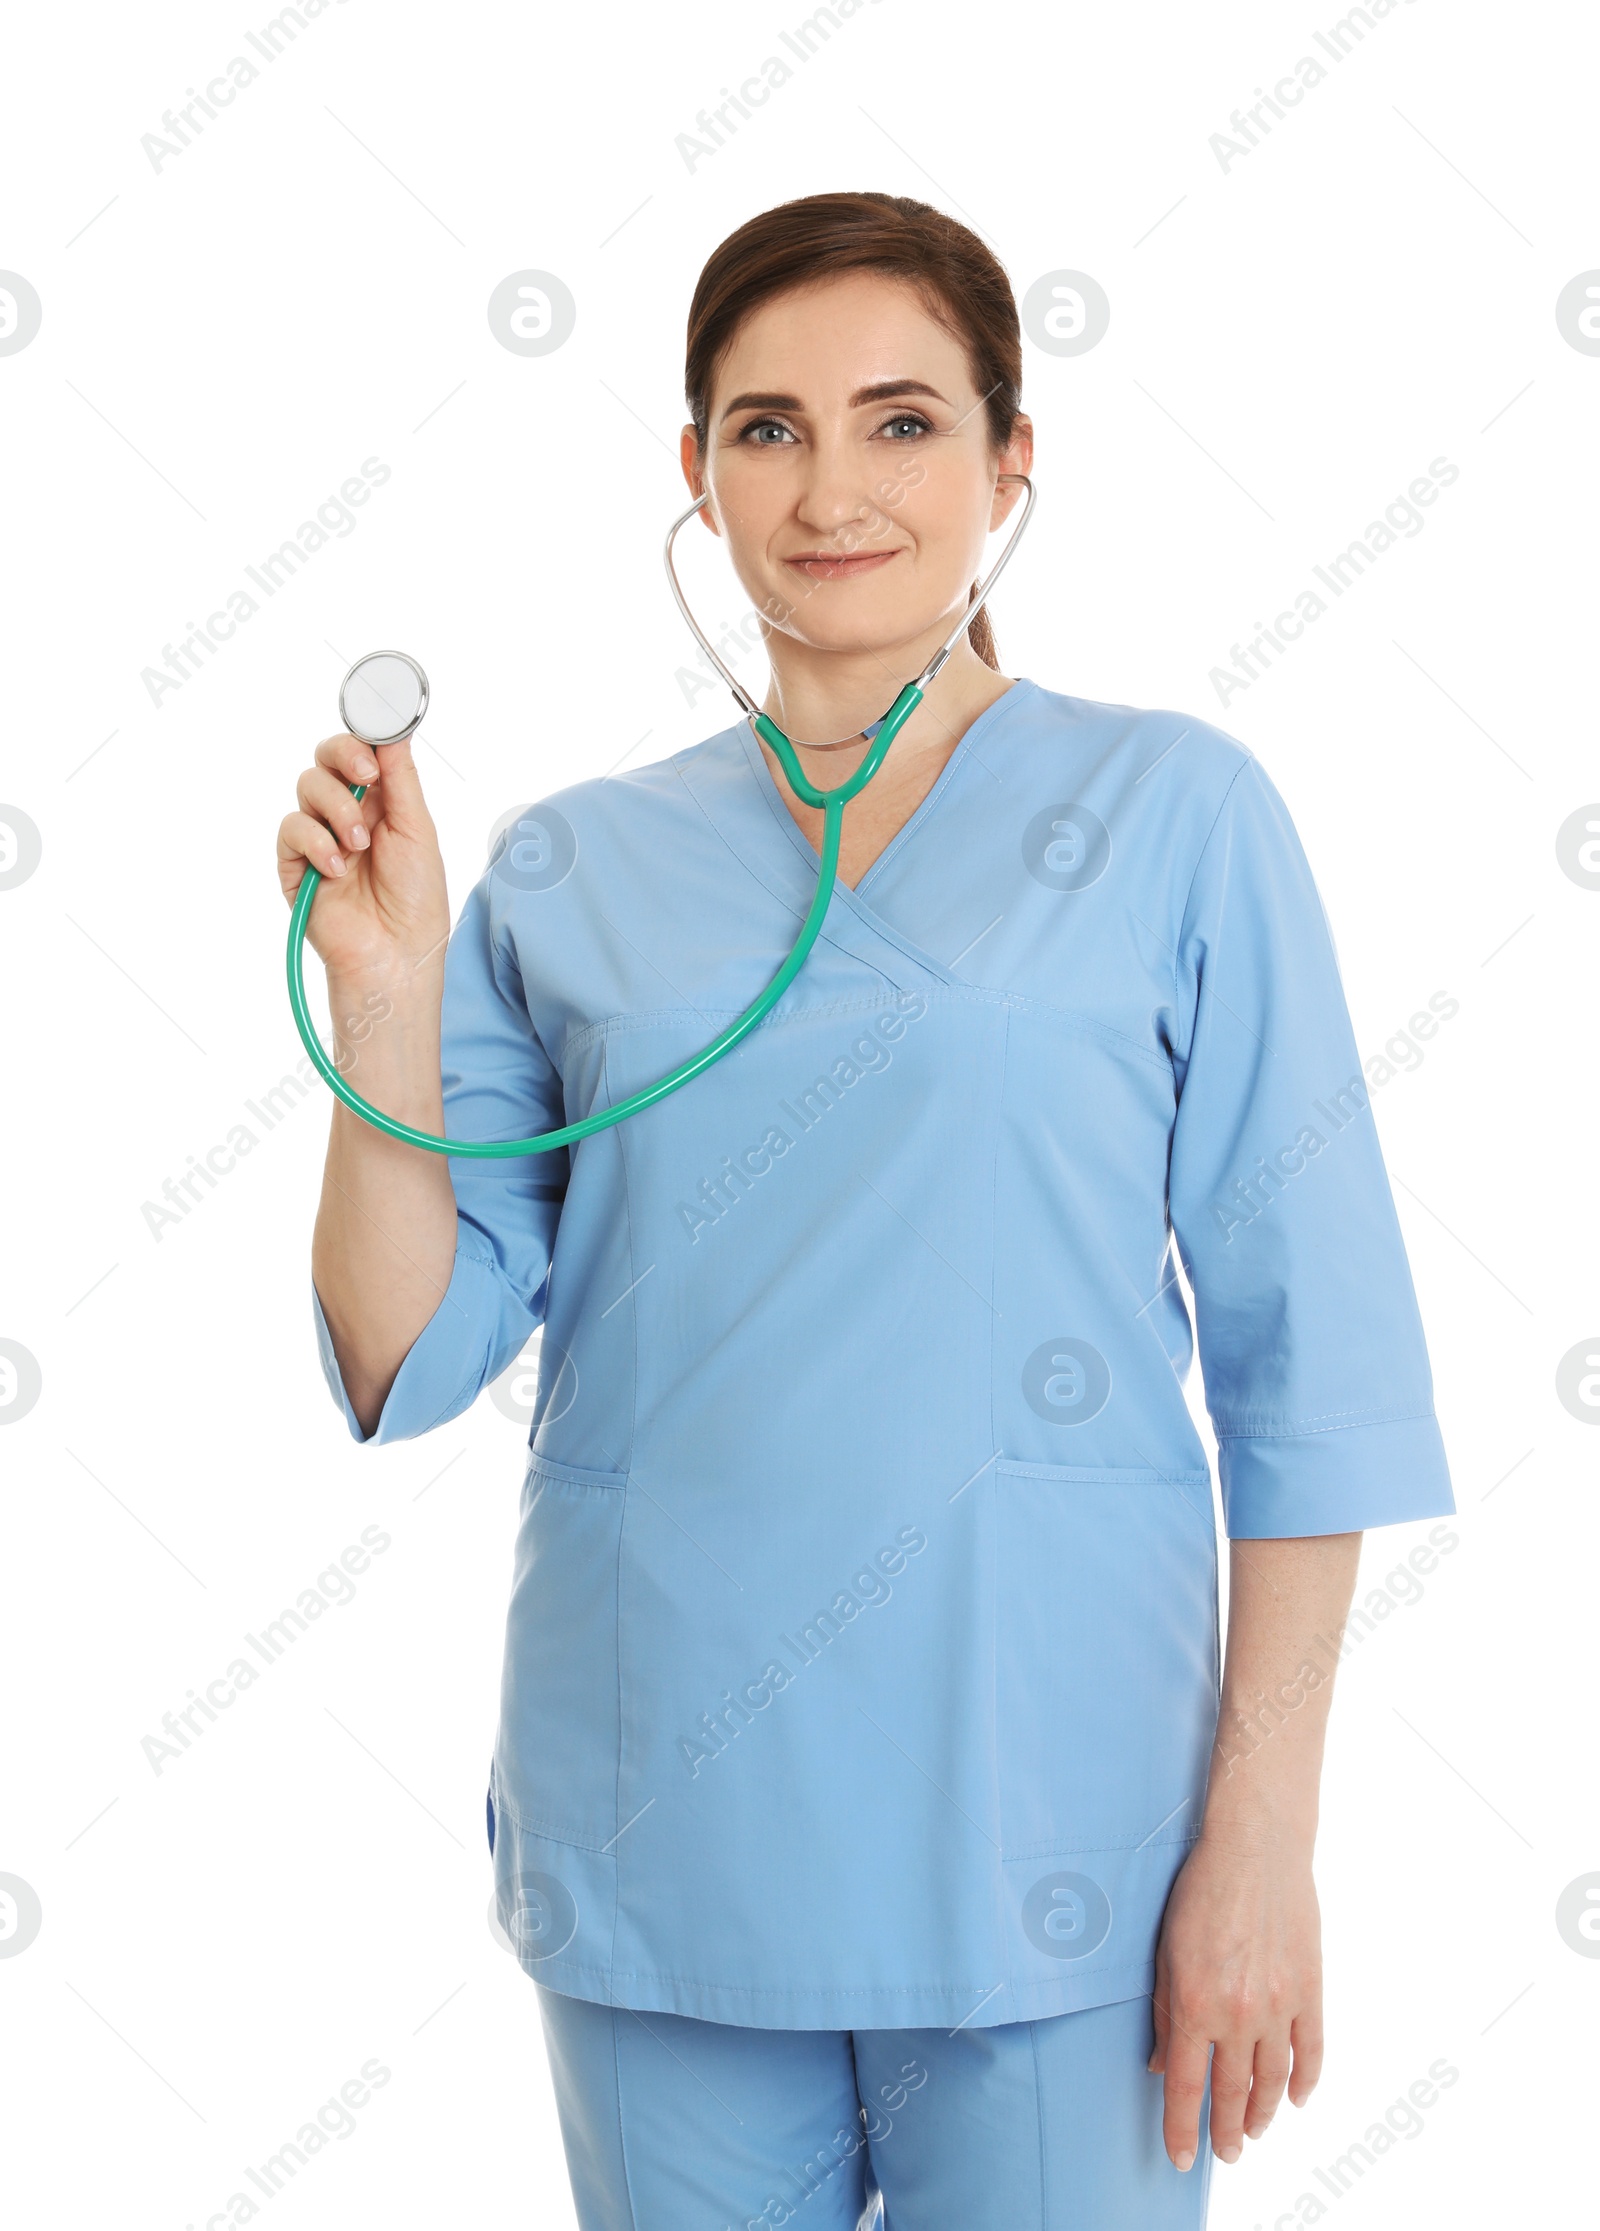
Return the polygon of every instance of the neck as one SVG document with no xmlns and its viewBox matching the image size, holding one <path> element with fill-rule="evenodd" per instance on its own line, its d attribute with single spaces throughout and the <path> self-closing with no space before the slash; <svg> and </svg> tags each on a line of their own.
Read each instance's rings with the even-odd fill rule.
<svg viewBox="0 0 1600 2231">
<path fill-rule="evenodd" d="M 809 773 L 825 787 L 846 778 L 865 754 L 864 725 L 879 720 L 907 682 L 915 678 L 942 638 L 899 647 L 894 652 L 822 653 L 772 632 L 767 644 L 772 670 L 762 709 L 792 741 Z M 980 659 L 963 635 L 896 739 L 891 753 L 902 766 L 929 753 L 946 757 L 975 719 L 1005 691 L 1010 682 Z"/>
</svg>

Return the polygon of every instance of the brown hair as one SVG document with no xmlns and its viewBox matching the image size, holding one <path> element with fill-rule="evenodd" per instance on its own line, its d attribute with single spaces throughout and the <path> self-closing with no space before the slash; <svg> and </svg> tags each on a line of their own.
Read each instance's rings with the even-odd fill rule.
<svg viewBox="0 0 1600 2231">
<path fill-rule="evenodd" d="M 873 192 L 817 194 L 786 202 L 754 217 L 718 245 L 700 273 L 688 317 L 685 396 L 701 453 L 706 449 L 710 395 L 716 371 L 742 320 L 761 303 L 793 287 L 824 280 L 852 268 L 881 271 L 914 285 L 931 314 L 965 345 L 975 386 L 983 398 L 992 449 L 1000 451 L 1010 439 L 1021 407 L 1021 340 L 1017 306 L 1004 268 L 982 240 L 953 218 L 919 200 Z M 987 606 L 971 625 L 968 637 L 979 657 L 999 669 Z"/>
</svg>

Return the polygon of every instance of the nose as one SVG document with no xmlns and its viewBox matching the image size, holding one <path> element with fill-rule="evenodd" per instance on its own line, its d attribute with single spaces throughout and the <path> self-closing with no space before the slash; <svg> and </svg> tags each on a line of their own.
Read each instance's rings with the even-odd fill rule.
<svg viewBox="0 0 1600 2231">
<path fill-rule="evenodd" d="M 886 515 L 873 497 L 853 445 L 821 438 L 815 442 L 796 502 L 796 519 L 809 531 L 823 538 L 837 555 L 882 533 L 889 523 Z"/>
</svg>

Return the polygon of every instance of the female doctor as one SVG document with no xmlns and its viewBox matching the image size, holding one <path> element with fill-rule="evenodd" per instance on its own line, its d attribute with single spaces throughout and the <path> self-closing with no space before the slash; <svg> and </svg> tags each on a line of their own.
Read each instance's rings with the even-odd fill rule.
<svg viewBox="0 0 1600 2231">
<path fill-rule="evenodd" d="M 870 2222 L 880 2194 L 889 2231 L 1172 2231 L 1204 2222 L 1209 2172 L 1316 2085 L 1323 2050 L 1313 1849 L 1325 1717 L 1363 1529 L 1453 1511 L 1413 1292 L 1320 898 L 1282 800 L 1249 750 L 1198 718 L 1086 700 L 1003 674 L 981 613 L 844 819 L 837 883 L 820 940 L 775 1012 L 730 1056 L 649 1110 L 566 1149 L 508 1162 L 444 1159 L 387 1139 L 336 1103 L 313 1252 L 316 1327 L 330 1386 L 358 1442 L 418 1436 L 458 1414 L 545 1327 L 516 1550 L 489 1818 L 500 1913 L 539 1998 L 579 2220 L 586 2231 Z M 822 824 L 744 718 L 664 762 L 557 792 L 503 839 L 451 928 L 441 856 L 409 746 L 324 740 L 278 836 L 286 895 L 311 863 L 327 877 L 310 923 L 335 1019 L 387 1011 L 360 1046 L 361 1089 L 393 1116 L 455 1138 L 522 1138 L 613 1104 L 693 1054 L 751 1002 L 792 942 L 813 890 Z M 871 724 L 952 627 L 1033 463 L 1015 303 L 1003 269 L 973 233 L 920 201 L 843 192 L 760 214 L 710 257 L 689 312 L 683 471 L 764 626 L 770 715 L 824 787 L 860 764 Z M 1181 1391 L 1197 1335 L 1230 1548 L 1230 1616 L 1220 1675 L 1210 1472 Z"/>
</svg>

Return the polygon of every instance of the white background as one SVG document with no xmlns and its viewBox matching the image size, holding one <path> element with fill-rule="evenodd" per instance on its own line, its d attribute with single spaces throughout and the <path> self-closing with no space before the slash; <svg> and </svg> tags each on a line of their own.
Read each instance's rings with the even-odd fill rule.
<svg viewBox="0 0 1600 2231">
<path fill-rule="evenodd" d="M 357 652 L 395 643 L 422 657 L 435 691 L 421 762 L 459 905 L 505 809 L 622 762 L 661 758 L 734 717 L 725 691 L 685 698 L 691 649 L 662 582 L 658 543 L 676 509 L 684 315 L 704 257 L 748 215 L 797 193 L 872 185 L 933 200 L 984 231 L 1017 287 L 1061 267 L 1092 273 L 1112 302 L 1109 334 L 1085 356 L 1026 351 L 1040 508 L 994 613 L 1003 667 L 1072 694 L 1192 712 L 1247 742 L 1288 798 L 1325 895 L 1364 1056 L 1443 990 L 1460 1011 L 1373 1102 L 1424 1311 L 1461 1516 L 1458 1548 L 1352 1654 L 1335 1709 L 1318 1864 L 1329 1968 L 1329 2070 L 1313 2102 L 1213 2180 L 1218 2231 L 1326 2219 L 1371 2227 L 1576 2221 L 1588 2204 L 1597 1963 L 1561 1940 L 1556 1898 L 1599 1863 L 1588 1638 L 1599 1434 L 1556 1399 L 1558 1361 L 1596 1333 L 1592 1048 L 1600 897 L 1560 869 L 1556 830 L 1599 794 L 1594 703 L 1597 358 L 1562 338 L 1555 298 L 1600 256 L 1594 19 L 1583 8 L 1405 0 L 1337 66 L 1312 42 L 1338 6 L 864 6 L 723 147 L 689 167 L 675 143 L 808 12 L 736 5 L 631 12 L 340 0 L 158 172 L 140 139 L 247 46 L 249 7 L 102 5 L 13 20 L 0 177 L 0 256 L 43 300 L 38 338 L 1 362 L 8 662 L 0 794 L 43 832 L 40 869 L 0 899 L 9 1050 L 0 1332 L 38 1359 L 43 1394 L 0 1438 L 5 1732 L 0 1859 L 42 1902 L 37 1941 L 0 1965 L 0 2088 L 18 2223 L 197 2229 L 371 2057 L 391 2076 L 275 2206 L 292 2225 L 571 2222 L 534 1990 L 489 1932 L 484 1802 L 524 1428 L 488 1401 L 425 1441 L 360 1450 L 330 1404 L 312 1347 L 307 1253 L 327 1117 L 321 1086 L 157 1238 L 143 1211 L 295 1064 L 272 836 Z M 1266 676 L 1221 706 L 1210 673 L 1441 455 L 1460 478 Z M 158 708 L 140 677 L 372 455 L 392 474 L 330 544 Z M 141 1743 L 373 1524 L 391 1547 L 217 1724 L 154 1774 Z M 484 314 L 494 284 L 526 266 L 559 274 L 579 306 L 572 339 L 542 358 L 500 347 Z M 1315 2178 L 1442 2056 L 1460 2079 L 1342 2199 Z M 1329 78 L 1226 171 L 1208 141 L 1307 53 Z M 704 537 L 690 574 L 708 622 L 743 610 Z M 1427 1529 L 1369 1536 L 1359 1602 Z"/>
</svg>

